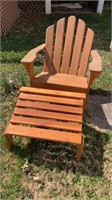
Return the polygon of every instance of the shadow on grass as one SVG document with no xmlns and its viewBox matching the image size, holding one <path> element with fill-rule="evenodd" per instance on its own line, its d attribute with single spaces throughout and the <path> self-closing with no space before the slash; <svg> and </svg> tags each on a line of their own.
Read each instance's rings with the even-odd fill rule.
<svg viewBox="0 0 112 200">
<path fill-rule="evenodd" d="M 94 88 L 91 89 L 90 87 L 89 94 L 92 95 L 97 95 L 101 96 L 99 95 L 110 96 L 111 95 L 111 91 L 108 89 L 109 90 L 105 89 L 99 88 L 92 89 Z"/>
<path fill-rule="evenodd" d="M 111 94 L 109 95 L 102 95 L 103 93 L 99 95 L 97 93 L 93 95 L 89 95 L 89 99 L 87 107 L 88 108 L 87 111 L 90 117 L 90 120 L 93 125 L 94 123 L 94 126 L 96 126 L 101 129 L 105 129 L 112 130 L 112 128 L 110 124 L 109 125 L 110 119 L 110 114 L 107 108 L 106 115 L 105 114 L 103 108 L 104 104 L 106 107 L 107 105 L 108 107 L 111 102 Z M 110 111 L 111 109 L 111 104 L 110 106 Z"/>
<path fill-rule="evenodd" d="M 82 157 L 80 162 L 78 163 L 75 162 L 76 156 L 76 145 L 52 142 L 39 140 L 31 139 L 30 140 L 26 146 L 26 147 L 15 146 L 13 149 L 13 153 L 14 153 L 23 159 L 27 158 L 29 163 L 33 163 L 36 166 L 51 170 L 56 169 L 60 171 L 72 172 L 73 173 L 89 176 L 90 177 L 103 176 L 104 158 L 104 149 L 109 140 L 109 137 L 108 132 L 100 132 L 96 130 L 88 125 L 84 125 L 85 141 L 84 149 L 84 153 Z"/>
</svg>

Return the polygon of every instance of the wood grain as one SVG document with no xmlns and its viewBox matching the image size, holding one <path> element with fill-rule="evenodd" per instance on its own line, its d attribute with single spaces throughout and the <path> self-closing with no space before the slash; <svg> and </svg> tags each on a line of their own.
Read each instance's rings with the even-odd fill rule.
<svg viewBox="0 0 112 200">
<path fill-rule="evenodd" d="M 54 33 L 54 25 L 50 26 L 49 26 L 46 31 L 46 35 L 45 46 L 45 56 L 44 67 L 44 71 L 46 72 L 50 71 L 48 72 L 52 72 L 52 58 L 53 54 L 52 56 L 53 52 L 53 47 Z"/>
<path fill-rule="evenodd" d="M 58 112 L 66 113 L 81 114 L 83 113 L 83 108 L 81 107 L 65 106 L 53 104 L 40 102 L 34 101 L 26 101 L 18 100 L 16 105 L 17 107 L 21 107 L 22 109 L 22 107 L 26 108 L 24 107 L 31 108 L 35 108 L 41 110 L 57 111 Z"/>
<path fill-rule="evenodd" d="M 54 130 L 45 130 L 40 128 L 28 127 L 22 126 L 22 127 L 18 125 L 9 125 L 7 130 L 7 134 L 16 135 L 27 137 L 43 139 L 48 140 L 53 140 L 59 142 L 57 141 L 62 142 L 69 142 L 77 144 L 81 144 L 81 142 L 82 134 L 72 133 L 67 132 L 63 131 L 65 132 Z"/>
<path fill-rule="evenodd" d="M 71 61 L 70 72 L 68 73 L 73 74 L 77 74 L 77 72 L 79 64 L 80 56 L 81 56 L 82 46 L 84 38 L 85 26 L 85 22 L 83 20 L 79 19 L 77 30 L 76 35 L 75 41 L 74 45 L 72 59 Z"/>
<path fill-rule="evenodd" d="M 73 46 L 74 32 L 76 22 L 76 18 L 74 16 L 70 16 L 68 19 L 67 29 L 66 33 L 65 42 L 63 56 L 61 70 L 62 73 L 68 73 L 69 69 L 70 60 L 71 56 L 72 46 Z"/>
<path fill-rule="evenodd" d="M 50 102 L 60 104 L 72 105 L 76 106 L 75 105 L 79 106 L 83 106 L 83 100 L 80 100 L 76 99 L 78 100 L 74 99 L 66 98 L 56 97 L 58 98 L 48 96 L 40 95 L 41 96 L 32 94 L 21 93 L 19 97 L 19 99 L 24 100 L 33 100 L 37 101 Z"/>
<path fill-rule="evenodd" d="M 66 121 L 81 122 L 82 122 L 82 115 L 68 114 L 59 113 L 55 112 L 52 111 L 52 112 L 47 111 L 47 112 L 41 110 L 37 110 L 29 108 L 15 108 L 14 110 L 14 114 L 17 115 L 29 116 L 34 117 L 40 117 L 50 119 L 54 119 Z"/>
<path fill-rule="evenodd" d="M 60 68 L 61 58 L 62 49 L 64 36 L 65 20 L 65 18 L 60 19 L 57 23 L 56 32 L 56 34 L 55 42 L 54 53 L 53 62 L 54 72 L 59 72 Z"/>
<path fill-rule="evenodd" d="M 32 83 L 32 87 L 34 87 L 33 84 L 34 84 L 36 88 L 36 84 L 37 84 L 39 88 L 39 84 L 42 85 L 40 84 L 45 84 L 45 88 L 47 88 L 47 85 L 51 85 L 51 88 L 48 89 L 57 89 L 53 87 L 55 86 L 56 84 L 57 88 L 58 91 L 60 87 L 62 88 L 66 87 L 65 86 L 69 88 L 68 90 L 66 88 L 66 91 L 69 91 L 69 90 L 73 92 L 74 91 L 75 93 L 76 89 L 75 91 L 76 87 L 80 93 L 81 92 L 80 89 L 86 89 L 84 90 L 88 89 L 88 86 L 87 79 L 88 78 L 79 76 L 75 75 L 77 76 L 71 74 L 67 74 L 67 75 L 62 73 L 50 74 L 51 73 L 42 72 L 42 73 L 38 75 L 34 78 L 33 77 Z M 60 90 L 64 90 L 65 89 L 60 89 Z"/>
<path fill-rule="evenodd" d="M 94 37 L 94 32 L 90 29 L 88 28 L 86 37 L 84 46 L 83 50 L 80 64 L 78 72 L 78 76 L 85 76 L 86 74 L 88 62 L 91 50 Z"/>
<path fill-rule="evenodd" d="M 37 127 L 49 128 L 56 129 L 68 130 L 82 132 L 82 125 L 80 123 L 72 122 L 65 122 L 53 120 L 43 119 L 29 117 L 19 116 L 13 115 L 11 119 L 11 123 L 16 124 L 14 123 L 19 124 L 23 125 L 21 124 L 33 125 Z"/>
<path fill-rule="evenodd" d="M 47 90 L 42 88 L 38 88 L 26 87 L 22 86 L 19 90 L 21 92 L 32 94 L 41 94 L 53 96 L 69 98 L 80 99 L 86 99 L 86 94 L 81 93 L 77 92 L 60 91 L 55 90 L 51 90 L 47 89 Z"/>
</svg>

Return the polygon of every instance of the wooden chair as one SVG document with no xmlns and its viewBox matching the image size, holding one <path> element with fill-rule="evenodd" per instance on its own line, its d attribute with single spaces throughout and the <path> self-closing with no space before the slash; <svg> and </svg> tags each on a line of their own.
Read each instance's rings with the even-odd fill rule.
<svg viewBox="0 0 112 200">
<path fill-rule="evenodd" d="M 67 28 L 65 32 L 65 17 L 58 21 L 55 34 L 55 26 L 53 25 L 47 28 L 46 35 L 46 39 L 45 44 L 43 44 L 30 51 L 21 61 L 28 71 L 30 78 L 30 83 L 31 87 L 20 87 L 20 94 L 10 122 L 5 132 L 5 135 L 7 140 L 8 148 L 11 149 L 13 144 L 12 137 L 14 135 L 43 139 L 48 140 L 52 140 L 62 142 L 69 142 L 78 145 L 77 156 L 77 162 L 79 162 L 82 154 L 84 143 L 84 136 L 82 132 L 82 122 L 85 102 L 87 98 L 87 94 L 90 86 L 95 78 L 100 74 L 102 70 L 101 63 L 101 58 L 96 50 L 91 51 L 94 34 L 92 30 L 88 28 L 85 32 L 85 23 L 80 18 L 76 30 L 76 19 L 73 15 L 68 18 Z M 45 56 L 44 67 L 43 72 L 36 76 L 34 76 L 33 69 L 35 59 L 36 61 L 37 53 L 39 52 L 45 48 Z M 87 78 L 87 69 L 91 53 L 93 60 L 89 65 L 89 75 Z M 86 31 L 86 36 L 83 35 Z"/>
<path fill-rule="evenodd" d="M 36 87 L 52 89 L 61 90 L 67 91 L 82 92 L 88 93 L 90 86 L 94 80 L 94 79 L 98 77 L 102 70 L 101 59 L 100 55 L 98 54 L 97 50 L 91 50 L 94 36 L 94 32 L 88 27 L 86 31 L 86 26 L 84 20 L 79 19 L 77 24 L 75 16 L 70 16 L 68 19 L 67 27 L 65 31 L 65 18 L 60 19 L 57 23 L 56 30 L 54 25 L 49 26 L 46 31 L 46 38 L 45 43 L 31 50 L 21 61 L 27 70 L 29 74 L 30 80 L 30 84 L 32 87 Z M 41 50 L 45 50 L 45 56 L 43 72 L 38 75 L 34 76 L 33 66 L 38 54 Z M 92 57 L 92 61 L 89 65 L 90 58 L 90 54 Z"/>
</svg>

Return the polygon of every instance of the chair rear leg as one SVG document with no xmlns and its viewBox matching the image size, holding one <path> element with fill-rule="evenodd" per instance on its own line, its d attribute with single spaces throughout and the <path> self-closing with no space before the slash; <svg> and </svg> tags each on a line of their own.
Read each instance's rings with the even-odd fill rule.
<svg viewBox="0 0 112 200">
<path fill-rule="evenodd" d="M 13 142 L 12 135 L 5 134 L 7 145 L 9 152 L 11 150 L 13 146 Z"/>
<path fill-rule="evenodd" d="M 83 152 L 84 142 L 84 135 L 82 135 L 82 140 L 81 144 L 78 145 L 77 152 L 77 157 L 76 161 L 79 162 L 81 158 Z"/>
</svg>

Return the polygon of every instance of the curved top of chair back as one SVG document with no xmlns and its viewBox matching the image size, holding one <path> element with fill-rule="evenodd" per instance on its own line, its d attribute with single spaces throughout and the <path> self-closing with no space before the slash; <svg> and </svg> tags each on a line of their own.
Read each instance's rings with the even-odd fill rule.
<svg viewBox="0 0 112 200">
<path fill-rule="evenodd" d="M 84 21 L 80 19 L 79 19 L 77 24 L 75 16 L 70 16 L 68 19 L 67 26 L 65 26 L 65 18 L 60 19 L 57 23 L 56 27 L 53 25 L 49 26 L 46 31 L 46 42 L 45 40 L 46 45 L 45 60 L 44 67 L 44 71 L 49 72 L 58 73 L 73 74 L 81 76 L 85 76 L 87 68 L 89 58 L 92 46 L 94 36 L 94 32 L 89 28 L 88 27 L 86 31 L 86 26 Z"/>
</svg>

